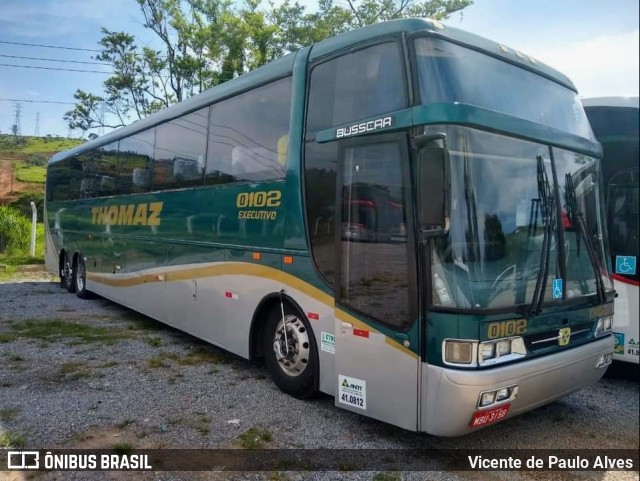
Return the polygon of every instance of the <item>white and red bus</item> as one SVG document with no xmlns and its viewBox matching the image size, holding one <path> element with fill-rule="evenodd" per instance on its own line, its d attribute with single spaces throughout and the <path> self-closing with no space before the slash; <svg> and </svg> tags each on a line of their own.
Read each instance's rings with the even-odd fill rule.
<svg viewBox="0 0 640 481">
<path fill-rule="evenodd" d="M 639 364 L 640 335 L 639 330 L 639 277 L 637 263 L 639 251 L 639 97 L 628 98 L 622 97 L 603 97 L 582 100 L 584 107 L 596 137 L 603 146 L 604 156 L 602 167 L 605 185 L 605 197 L 610 250 L 615 286 L 618 296 L 615 301 L 614 334 L 616 341 L 614 359 Z"/>
</svg>

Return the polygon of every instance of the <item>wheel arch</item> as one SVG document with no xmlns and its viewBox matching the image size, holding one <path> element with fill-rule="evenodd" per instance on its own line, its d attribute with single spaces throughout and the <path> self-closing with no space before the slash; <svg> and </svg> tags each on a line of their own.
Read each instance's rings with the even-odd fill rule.
<svg viewBox="0 0 640 481">
<path fill-rule="evenodd" d="M 60 270 L 61 271 L 63 267 L 63 260 L 66 254 L 67 255 L 68 255 L 71 262 L 73 266 L 73 264 L 76 260 L 80 253 L 77 249 L 67 248 L 62 248 L 59 253 L 58 260 L 58 266 Z"/>
</svg>

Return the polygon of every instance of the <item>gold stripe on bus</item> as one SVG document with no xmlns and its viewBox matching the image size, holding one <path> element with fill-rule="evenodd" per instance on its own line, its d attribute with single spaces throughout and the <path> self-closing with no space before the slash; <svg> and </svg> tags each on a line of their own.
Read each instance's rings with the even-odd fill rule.
<svg viewBox="0 0 640 481">
<path fill-rule="evenodd" d="M 385 339 L 385 343 L 394 348 L 399 350 L 405 354 L 417 359 L 417 354 L 404 346 L 397 341 L 385 335 L 362 321 L 342 310 L 337 309 L 336 314 L 338 320 L 350 323 L 357 329 L 366 330 L 378 334 L 383 335 Z"/>
<path fill-rule="evenodd" d="M 114 287 L 130 287 L 144 284 L 162 282 L 157 276 L 163 276 L 166 282 L 182 281 L 226 275 L 245 275 L 259 277 L 282 283 L 307 295 L 329 306 L 334 309 L 334 298 L 323 291 L 292 275 L 271 267 L 255 264 L 231 262 L 223 262 L 217 264 L 183 269 L 161 273 L 137 275 L 130 277 L 113 277 L 109 274 L 87 274 L 87 278 L 95 282 Z M 337 317 L 352 324 L 357 328 L 384 335 L 372 327 L 342 310 L 337 310 Z M 416 359 L 416 354 L 393 339 L 385 335 L 385 342 L 392 347 Z"/>
<path fill-rule="evenodd" d="M 187 280 L 224 275 L 246 275 L 259 277 L 283 283 L 331 307 L 334 305 L 333 298 L 324 292 L 292 275 L 277 269 L 268 266 L 245 263 L 241 263 L 226 262 L 224 263 L 187 269 L 166 273 L 166 278 L 167 282 L 174 281 Z"/>
<path fill-rule="evenodd" d="M 131 287 L 142 284 L 162 282 L 162 279 L 159 279 L 158 276 L 164 276 L 164 274 L 147 274 L 124 278 L 119 275 L 118 277 L 107 277 L 108 274 L 87 273 L 86 278 L 91 281 L 112 287 Z"/>
<path fill-rule="evenodd" d="M 260 277 L 286 284 L 333 308 L 334 302 L 332 297 L 319 289 L 292 275 L 274 268 L 266 266 L 246 263 L 223 262 L 216 264 L 198 267 L 194 267 L 172 271 L 165 271 L 160 273 L 132 275 L 128 277 L 122 277 L 127 274 L 110 275 L 112 274 L 87 273 L 88 280 L 113 287 L 130 287 L 147 283 L 159 282 L 158 276 L 162 276 L 166 282 L 182 281 L 227 275 L 247 275 Z"/>
</svg>

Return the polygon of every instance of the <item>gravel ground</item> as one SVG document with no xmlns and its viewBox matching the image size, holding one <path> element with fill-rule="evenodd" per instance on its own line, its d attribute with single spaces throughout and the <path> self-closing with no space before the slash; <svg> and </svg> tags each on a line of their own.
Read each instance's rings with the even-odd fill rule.
<svg viewBox="0 0 640 481">
<path fill-rule="evenodd" d="M 269 379 L 265 369 L 101 298 L 82 300 L 60 289 L 52 277 L 43 273 L 28 273 L 20 281 L 0 285 L 0 432 L 21 436 L 28 448 L 109 448 L 122 443 L 138 448 L 246 448 L 247 429 L 257 429 L 266 434 L 265 448 L 535 448 L 556 449 L 579 448 L 639 448 L 639 391 L 637 383 L 612 378 L 547 406 L 464 437 L 448 439 L 410 432 L 336 408 L 328 395 L 311 401 L 299 401 L 280 392 Z M 450 472 L 443 471 L 423 473 L 322 472 L 250 473 L 91 473 L 83 472 L 36 475 L 34 479 L 260 479 L 283 480 L 312 479 L 404 480 L 423 479 L 568 479 L 639 480 L 638 473 L 613 471 L 604 473 Z M 28 330 L 30 319 L 43 323 L 58 320 L 82 323 L 93 330 L 78 337 L 42 340 Z M 0 480 L 33 479 L 19 477 L 17 473 L 0 472 Z"/>
</svg>

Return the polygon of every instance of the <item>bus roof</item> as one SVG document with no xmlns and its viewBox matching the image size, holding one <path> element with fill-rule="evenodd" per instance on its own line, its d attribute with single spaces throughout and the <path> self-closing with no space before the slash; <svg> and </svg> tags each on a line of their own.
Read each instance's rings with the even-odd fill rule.
<svg viewBox="0 0 640 481">
<path fill-rule="evenodd" d="M 588 98 L 582 99 L 582 103 L 584 107 L 618 107 L 639 108 L 639 97 L 594 97 L 592 98 Z"/>
<path fill-rule="evenodd" d="M 384 22 L 353 30 L 332 38 L 324 40 L 313 46 L 310 56 L 310 62 L 360 43 L 364 43 L 381 37 L 388 36 L 405 32 L 409 34 L 421 32 L 425 32 L 475 48 L 545 76 L 575 91 L 575 86 L 567 76 L 530 56 L 502 44 L 457 28 L 451 27 L 438 21 L 427 18 L 408 18 Z"/>
<path fill-rule="evenodd" d="M 542 75 L 575 91 L 575 86 L 565 75 L 527 55 L 496 42 L 465 31 L 444 25 L 438 21 L 426 18 L 409 18 L 384 22 L 353 30 L 322 41 L 312 46 L 309 61 L 313 61 L 379 38 L 405 33 L 410 34 L 422 32 L 472 47 Z M 50 163 L 102 146 L 197 110 L 234 94 L 286 76 L 292 73 L 296 52 L 287 55 L 241 76 L 214 87 L 124 127 L 119 128 L 105 135 L 69 150 L 56 154 L 50 159 Z"/>
</svg>

